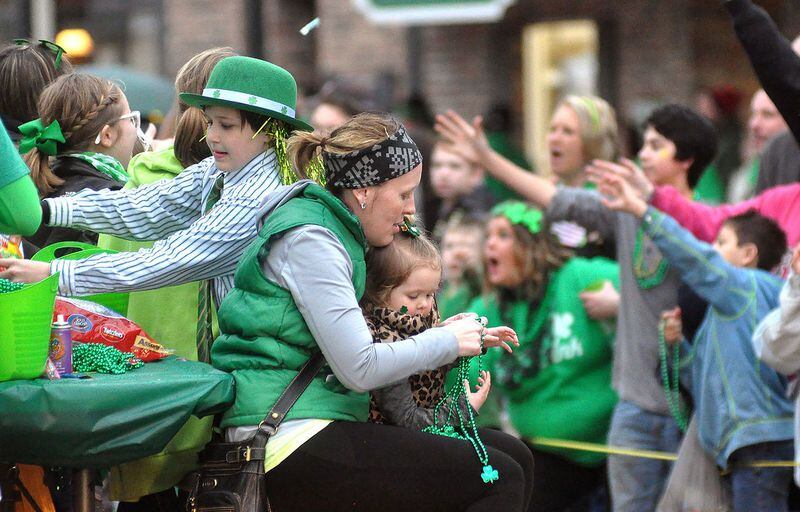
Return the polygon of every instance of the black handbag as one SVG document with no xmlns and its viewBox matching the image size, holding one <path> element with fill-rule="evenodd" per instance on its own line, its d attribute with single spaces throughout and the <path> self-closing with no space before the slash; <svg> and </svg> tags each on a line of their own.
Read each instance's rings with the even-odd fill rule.
<svg viewBox="0 0 800 512">
<path fill-rule="evenodd" d="M 257 429 L 252 437 L 244 441 L 233 443 L 212 440 L 200 454 L 200 469 L 194 480 L 187 504 L 187 510 L 191 512 L 258 512 L 271 511 L 266 491 L 265 469 L 266 445 L 270 437 L 276 433 L 278 427 L 296 401 L 308 386 L 324 364 L 324 358 L 318 350 L 306 363 L 272 407 L 265 418 L 260 422 Z"/>
</svg>

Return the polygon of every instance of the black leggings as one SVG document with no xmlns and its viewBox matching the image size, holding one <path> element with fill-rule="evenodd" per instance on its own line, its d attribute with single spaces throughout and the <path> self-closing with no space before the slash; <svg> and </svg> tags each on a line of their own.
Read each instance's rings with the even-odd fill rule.
<svg viewBox="0 0 800 512">
<path fill-rule="evenodd" d="M 392 426 L 352 422 L 334 422 L 313 437 L 267 474 L 267 485 L 272 511 L 279 512 L 299 510 L 310 511 L 432 511 L 441 512 L 454 511 L 500 511 L 509 512 L 526 510 L 533 486 L 533 457 L 525 444 L 513 437 L 498 431 L 481 429 L 480 434 L 489 454 L 489 462 L 499 473 L 499 480 L 486 485 L 481 478 L 482 467 L 472 446 L 469 442 Z"/>
<path fill-rule="evenodd" d="M 593 467 L 581 466 L 559 455 L 538 449 L 528 445 L 536 461 L 534 476 L 536 484 L 529 507 L 529 512 L 562 512 L 567 510 L 571 512 L 580 512 L 592 510 L 610 510 L 603 502 L 604 495 L 599 492 L 606 484 L 606 464 Z M 593 500 L 601 502 L 595 504 Z"/>
</svg>

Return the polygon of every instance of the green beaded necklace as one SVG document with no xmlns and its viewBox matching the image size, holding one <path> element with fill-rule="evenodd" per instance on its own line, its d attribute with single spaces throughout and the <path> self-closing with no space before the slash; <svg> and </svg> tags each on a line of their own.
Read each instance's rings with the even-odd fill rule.
<svg viewBox="0 0 800 512">
<path fill-rule="evenodd" d="M 122 352 L 113 347 L 97 343 L 75 343 L 72 348 L 73 366 L 74 372 L 94 372 L 116 374 L 122 374 L 130 370 L 143 366 L 143 361 L 131 353 L 127 352 Z"/>
<path fill-rule="evenodd" d="M 661 376 L 668 406 L 672 415 L 682 432 L 686 432 L 688 425 L 688 420 L 685 408 L 681 406 L 679 389 L 680 353 L 679 343 L 674 344 L 673 351 L 672 379 L 670 379 L 666 343 L 664 335 L 664 322 L 659 322 L 658 332 Z"/>
<path fill-rule="evenodd" d="M 16 291 L 23 288 L 23 284 L 13 282 L 4 278 L 0 278 L 0 293 L 8 293 Z"/>
<path fill-rule="evenodd" d="M 434 425 L 424 428 L 423 432 L 469 441 L 475 450 L 479 460 L 483 464 L 481 476 L 484 483 L 492 483 L 499 479 L 498 471 L 489 464 L 488 453 L 485 446 L 479 437 L 474 415 L 471 407 L 467 407 L 467 419 L 463 415 L 459 403 L 462 398 L 466 399 L 466 393 L 463 383 L 469 376 L 469 357 L 460 357 L 457 364 L 458 378 L 455 384 L 435 406 L 434 411 Z M 449 412 L 444 424 L 438 425 L 439 411 L 444 404 L 449 404 Z M 479 355 L 479 374 L 482 369 L 482 357 Z M 454 422 L 454 416 L 458 418 L 458 424 Z"/>
<path fill-rule="evenodd" d="M 655 287 L 663 282 L 669 269 L 669 265 L 666 259 L 662 257 L 655 269 L 651 269 L 645 268 L 643 251 L 644 239 L 644 229 L 640 226 L 637 230 L 633 258 L 633 270 L 635 278 L 640 288 L 645 289 L 650 289 Z"/>
</svg>

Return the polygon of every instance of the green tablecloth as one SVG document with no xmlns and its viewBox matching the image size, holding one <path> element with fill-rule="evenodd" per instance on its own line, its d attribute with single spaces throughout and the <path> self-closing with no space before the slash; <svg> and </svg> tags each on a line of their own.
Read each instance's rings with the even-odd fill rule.
<svg viewBox="0 0 800 512">
<path fill-rule="evenodd" d="M 192 414 L 200 417 L 224 410 L 234 401 L 233 377 L 206 364 L 181 360 L 172 356 L 162 361 L 148 364 L 122 375 L 90 374 L 92 379 L 28 380 L 0 382 L 0 461 L 91 468 L 104 468 L 157 453 L 165 446 Z"/>
</svg>

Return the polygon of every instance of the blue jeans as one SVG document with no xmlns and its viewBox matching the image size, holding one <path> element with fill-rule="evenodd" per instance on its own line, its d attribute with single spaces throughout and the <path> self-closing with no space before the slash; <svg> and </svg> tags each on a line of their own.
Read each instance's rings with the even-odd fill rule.
<svg viewBox="0 0 800 512">
<path fill-rule="evenodd" d="M 794 457 L 794 448 L 793 441 L 785 441 L 758 443 L 738 449 L 732 453 L 729 459 L 732 471 L 725 479 L 731 490 L 733 503 L 733 512 L 780 512 L 788 510 L 787 502 L 792 476 L 792 468 L 754 468 L 746 467 L 747 463 L 753 461 L 791 461 Z"/>
<path fill-rule="evenodd" d="M 673 462 L 618 455 L 610 455 L 607 461 L 612 504 L 614 512 L 638 512 L 655 510 L 672 467 Z M 612 418 L 608 439 L 610 445 L 617 447 L 672 452 L 676 452 L 680 444 L 681 432 L 672 417 L 653 413 L 642 409 L 633 403 L 620 401 L 615 408 Z"/>
</svg>

